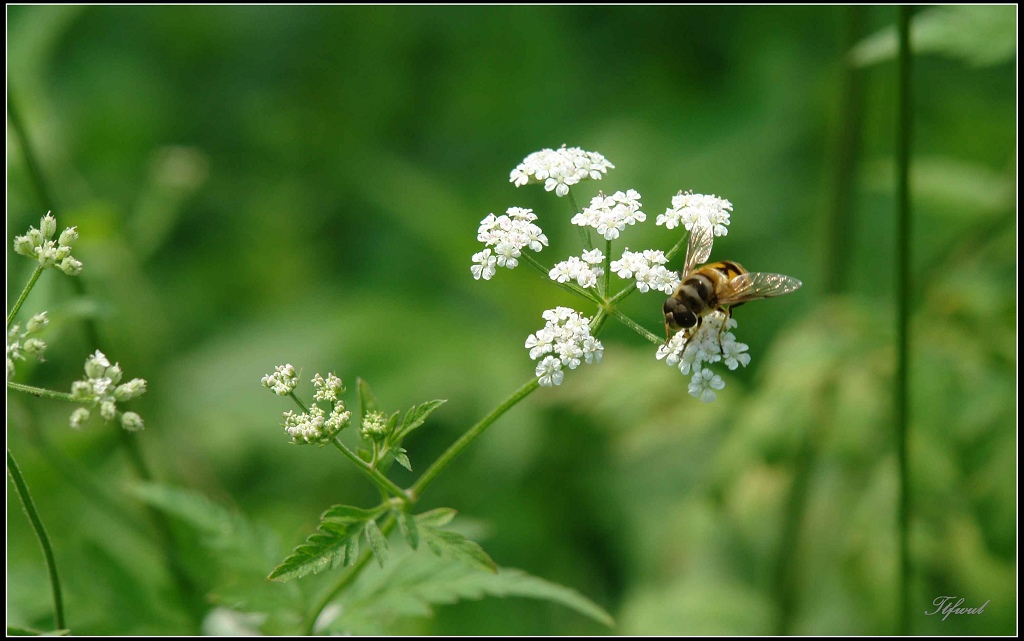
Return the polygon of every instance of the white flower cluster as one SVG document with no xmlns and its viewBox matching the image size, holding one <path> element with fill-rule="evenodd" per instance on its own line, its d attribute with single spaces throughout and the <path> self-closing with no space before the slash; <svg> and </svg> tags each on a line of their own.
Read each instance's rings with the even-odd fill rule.
<svg viewBox="0 0 1024 641">
<path fill-rule="evenodd" d="M 286 396 L 292 393 L 298 384 L 298 375 L 294 367 L 290 364 L 276 366 L 273 374 L 264 375 L 261 380 L 262 385 L 270 389 L 276 394 L 280 396 Z"/>
<path fill-rule="evenodd" d="M 679 274 L 665 267 L 668 261 L 662 250 L 644 250 L 640 252 L 630 252 L 627 247 L 623 252 L 621 259 L 611 262 L 610 269 L 621 278 L 627 280 L 635 277 L 638 291 L 647 292 L 652 289 L 671 295 L 680 282 Z"/>
<path fill-rule="evenodd" d="M 76 402 L 98 406 L 101 417 L 108 422 L 118 415 L 116 403 L 136 398 L 146 392 L 146 381 L 138 377 L 123 384 L 118 384 L 122 378 L 122 371 L 118 364 L 111 365 L 103 353 L 98 350 L 87 359 L 84 366 L 85 378 L 72 384 L 71 395 Z M 139 431 L 144 427 L 142 418 L 135 412 L 123 412 L 120 419 L 122 427 L 129 431 Z M 70 423 L 72 428 L 79 429 L 90 417 L 90 411 L 86 408 L 78 408 L 71 414 Z"/>
<path fill-rule="evenodd" d="M 666 345 L 659 346 L 656 356 L 659 360 L 664 359 L 669 366 L 677 366 L 684 375 L 693 373 L 689 387 L 689 393 L 705 402 L 715 401 L 716 396 L 714 390 L 722 390 L 725 384 L 721 377 L 715 374 L 703 365 L 723 361 L 730 371 L 750 363 L 747 345 L 736 341 L 735 335 L 728 330 L 737 326 L 736 321 L 730 318 L 723 329 L 722 325 L 726 318 L 724 313 L 717 311 L 704 317 L 701 326 L 687 342 L 685 332 L 680 330 Z"/>
<path fill-rule="evenodd" d="M 573 280 L 577 282 L 580 287 L 587 288 L 595 287 L 600 277 L 604 275 L 604 269 L 599 266 L 604 260 L 603 252 L 597 248 L 583 253 L 582 257 L 571 257 L 567 260 L 556 264 L 549 272 L 549 277 L 556 282 L 565 283 Z"/>
<path fill-rule="evenodd" d="M 603 350 L 602 343 L 591 335 L 590 319 L 569 308 L 559 307 L 544 312 L 542 316 L 547 322 L 544 328 L 526 338 L 525 346 L 532 360 L 543 358 L 536 366 L 536 375 L 540 378 L 539 383 L 543 386 L 559 385 L 564 378 L 563 365 L 573 370 L 584 361 L 588 364 L 601 361 Z"/>
<path fill-rule="evenodd" d="M 49 322 L 45 311 L 32 317 L 28 322 L 23 333 L 19 324 L 12 325 L 7 331 L 7 378 L 12 379 L 16 372 L 15 361 L 21 361 L 26 360 L 26 356 L 32 356 L 41 362 L 44 360 L 43 355 L 47 343 L 33 336 L 42 331 Z"/>
<path fill-rule="evenodd" d="M 686 230 L 691 230 L 695 223 L 713 226 L 714 236 L 723 236 L 727 234 L 732 208 L 730 201 L 711 195 L 695 194 L 691 191 L 684 193 L 680 191 L 671 201 L 672 206 L 663 214 L 657 217 L 656 225 L 664 225 L 668 230 L 680 225 L 684 226 Z"/>
<path fill-rule="evenodd" d="M 646 214 L 640 210 L 641 204 L 640 200 L 641 196 L 637 191 L 631 189 L 626 192 L 618 191 L 610 196 L 606 196 L 601 193 L 592 199 L 590 205 L 571 219 L 572 224 L 585 227 L 592 227 L 607 240 L 616 239 L 627 224 L 632 225 L 646 220 Z"/>
<path fill-rule="evenodd" d="M 339 397 L 345 389 L 340 379 L 331 372 L 325 380 L 318 372 L 312 380 L 315 390 L 314 399 L 319 402 L 327 402 L 332 405 L 329 414 L 322 408 L 314 404 L 306 412 L 298 413 L 289 410 L 283 413 L 285 432 L 298 444 L 327 443 L 350 422 L 351 413 L 345 409 L 344 403 Z M 293 391 L 295 385 L 287 373 L 295 371 L 290 365 L 276 367 L 275 376 L 281 373 L 285 378 L 283 390 L 290 385 Z M 272 385 L 267 384 L 266 380 L 272 376 L 264 376 L 264 385 L 272 389 Z"/>
<path fill-rule="evenodd" d="M 48 212 L 40 221 L 39 230 L 31 226 L 27 234 L 15 237 L 14 242 L 14 250 L 19 254 L 37 259 L 41 267 L 55 267 L 68 275 L 73 276 L 80 274 L 83 267 L 82 263 L 71 255 L 72 246 L 79 236 L 75 227 L 67 227 L 60 235 L 56 241 L 52 240 L 57 228 L 56 219 Z"/>
<path fill-rule="evenodd" d="M 388 430 L 388 419 L 382 412 L 376 411 L 369 411 L 363 418 L 360 428 L 360 433 L 362 437 L 368 441 L 381 441 L 387 436 Z"/>
<path fill-rule="evenodd" d="M 549 242 L 539 226 L 533 222 L 538 218 L 529 208 L 509 207 L 504 215 L 498 217 L 491 213 L 481 221 L 477 237 L 478 241 L 485 243 L 486 249 L 473 255 L 472 259 L 475 264 L 471 268 L 474 278 L 488 280 L 494 276 L 497 266 L 512 269 L 516 267 L 523 248 L 527 247 L 535 252 L 540 252 Z"/>
<path fill-rule="evenodd" d="M 607 170 L 615 167 L 597 152 L 590 152 L 577 148 L 567 148 L 564 144 L 559 150 L 545 149 L 531 154 L 510 173 L 510 181 L 517 187 L 533 183 L 544 183 L 545 191 L 554 191 L 560 197 L 568 195 L 570 187 L 585 179 L 600 180 Z"/>
</svg>

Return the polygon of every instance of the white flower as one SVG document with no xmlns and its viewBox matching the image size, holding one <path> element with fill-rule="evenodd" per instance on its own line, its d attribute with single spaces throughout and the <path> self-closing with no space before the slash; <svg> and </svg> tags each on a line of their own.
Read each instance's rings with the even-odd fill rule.
<svg viewBox="0 0 1024 641">
<path fill-rule="evenodd" d="M 70 427 L 77 430 L 81 428 L 90 418 L 90 414 L 89 410 L 83 407 L 81 407 L 74 410 L 71 415 L 69 421 Z"/>
<path fill-rule="evenodd" d="M 543 318 L 547 321 L 546 326 L 526 339 L 525 347 L 530 350 L 530 359 L 535 360 L 541 359 L 536 368 L 536 373 L 542 386 L 560 385 L 564 376 L 563 366 L 573 370 L 584 362 L 588 364 L 601 361 L 603 349 L 601 342 L 591 335 L 590 319 L 569 308 L 558 307 L 543 312 Z"/>
<path fill-rule="evenodd" d="M 140 431 L 145 427 L 141 416 L 134 412 L 124 412 L 121 418 L 121 422 L 122 426 L 125 430 L 133 432 L 136 431 Z"/>
<path fill-rule="evenodd" d="M 560 385 L 565 374 L 561 371 L 561 362 L 558 358 L 548 355 L 536 366 L 536 374 L 539 378 L 539 384 L 542 386 L 549 386 Z"/>
<path fill-rule="evenodd" d="M 656 225 L 665 225 L 667 229 L 672 229 L 682 224 L 686 230 L 691 230 L 694 224 L 709 225 L 713 227 L 715 237 L 727 235 L 732 205 L 728 200 L 718 198 L 713 195 L 695 194 L 691 191 L 684 193 L 680 191 L 671 201 L 672 205 L 664 214 L 657 216 Z"/>
<path fill-rule="evenodd" d="M 42 267 L 55 267 L 69 275 L 78 275 L 82 270 L 83 266 L 81 262 L 71 256 L 72 245 L 79 238 L 75 227 L 66 228 L 56 241 L 52 240 L 57 228 L 56 220 L 49 212 L 40 220 L 40 229 L 32 228 L 24 235 L 15 237 L 14 242 L 14 248 L 16 253 L 37 259 Z"/>
<path fill-rule="evenodd" d="M 71 384 L 71 396 L 77 402 L 98 408 L 101 417 L 108 421 L 114 419 L 119 413 L 117 403 L 135 398 L 146 392 L 147 384 L 144 379 L 136 378 L 118 386 L 123 374 L 118 363 L 111 365 L 107 357 L 99 349 L 87 358 L 84 366 L 85 378 Z M 128 431 L 140 431 L 144 426 L 141 416 L 133 412 L 126 412 L 121 415 L 121 426 Z M 91 416 L 87 408 L 78 408 L 72 414 L 70 420 L 71 427 L 78 429 Z"/>
<path fill-rule="evenodd" d="M 290 364 L 276 366 L 273 374 L 264 375 L 261 380 L 262 385 L 272 390 L 276 394 L 282 396 L 287 396 L 293 392 L 298 383 L 298 375 L 294 367 Z"/>
<path fill-rule="evenodd" d="M 594 228 L 607 240 L 618 238 L 620 232 L 624 230 L 626 225 L 632 225 L 646 220 L 646 215 L 641 211 L 640 194 L 631 189 L 626 192 L 618 191 L 610 196 L 605 196 L 601 193 L 592 199 L 589 207 L 574 216 L 570 221 L 575 225 Z"/>
<path fill-rule="evenodd" d="M 379 441 L 384 439 L 387 435 L 388 419 L 382 412 L 371 411 L 366 413 L 362 421 L 360 428 L 360 433 L 365 440 Z"/>
<path fill-rule="evenodd" d="M 477 236 L 478 241 L 483 242 L 487 248 L 473 255 L 472 259 L 475 264 L 471 268 L 474 278 L 488 280 L 495 274 L 497 266 L 513 269 L 518 265 L 518 260 L 524 247 L 539 253 L 548 243 L 548 239 L 534 222 L 537 218 L 530 209 L 511 207 L 500 217 L 491 213 L 481 221 Z"/>
<path fill-rule="evenodd" d="M 472 259 L 475 264 L 470 268 L 476 281 L 480 279 L 489 280 L 496 272 L 496 266 L 497 259 L 492 254 L 491 249 L 486 249 L 473 255 Z"/>
<path fill-rule="evenodd" d="M 714 390 L 720 390 L 724 388 L 724 383 L 720 376 L 716 375 L 709 369 L 704 369 L 694 374 L 689 385 L 689 393 L 693 396 L 699 398 L 706 403 L 714 401 L 716 397 Z"/>
<path fill-rule="evenodd" d="M 344 392 L 344 387 L 341 379 L 331 372 L 325 380 L 318 372 L 312 380 L 315 389 L 314 398 L 315 401 L 325 401 L 333 403 L 337 401 L 340 394 Z"/>
<path fill-rule="evenodd" d="M 26 323 L 25 330 L 21 331 L 20 325 L 16 324 L 9 327 L 7 335 L 7 378 L 11 379 L 16 373 L 16 366 L 15 361 L 25 361 L 27 356 L 31 356 L 40 362 L 45 361 L 43 354 L 46 348 L 46 343 L 33 335 L 43 332 L 48 323 L 48 319 L 45 311 L 35 315 Z"/>
<path fill-rule="evenodd" d="M 565 283 L 574 279 L 580 287 L 587 288 L 595 287 L 599 278 L 604 275 L 604 269 L 598 266 L 604 259 L 603 253 L 597 249 L 584 253 L 582 258 L 578 257 L 571 257 L 567 260 L 556 264 L 549 272 L 549 277 L 556 282 Z"/>
<path fill-rule="evenodd" d="M 567 148 L 564 144 L 559 150 L 545 149 L 528 155 L 510 174 L 510 181 L 517 187 L 533 183 L 543 183 L 546 191 L 554 191 L 560 197 L 568 194 L 570 187 L 585 179 L 599 180 L 613 165 L 597 152 L 588 152 L 578 148 Z"/>
<path fill-rule="evenodd" d="M 668 262 L 663 252 L 659 250 L 645 250 L 641 252 L 630 252 L 626 247 L 620 259 L 611 263 L 611 270 L 621 278 L 627 280 L 635 277 L 638 290 L 642 292 L 653 290 L 661 291 L 667 294 L 672 294 L 680 282 L 679 274 L 663 266 Z"/>
<path fill-rule="evenodd" d="M 665 360 L 668 365 L 678 368 L 683 375 L 693 374 L 690 386 L 690 393 L 706 402 L 716 399 L 713 390 L 724 388 L 724 381 L 703 365 L 723 361 L 730 370 L 734 370 L 741 366 L 747 366 L 750 361 L 747 345 L 736 341 L 735 335 L 728 330 L 736 326 L 736 321 L 730 317 L 727 322 L 724 313 L 716 311 L 703 317 L 701 327 L 695 331 L 688 341 L 685 337 L 686 331 L 677 332 L 666 344 L 659 347 L 656 353 L 657 360 Z"/>
</svg>

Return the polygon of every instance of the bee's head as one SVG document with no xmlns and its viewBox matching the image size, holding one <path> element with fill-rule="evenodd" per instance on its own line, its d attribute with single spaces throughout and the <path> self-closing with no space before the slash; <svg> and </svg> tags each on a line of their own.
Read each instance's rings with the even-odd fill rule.
<svg viewBox="0 0 1024 641">
<path fill-rule="evenodd" d="M 663 309 L 666 325 L 673 329 L 682 329 L 694 327 L 697 323 L 697 316 L 678 300 L 674 297 L 670 297 L 664 302 Z"/>
</svg>

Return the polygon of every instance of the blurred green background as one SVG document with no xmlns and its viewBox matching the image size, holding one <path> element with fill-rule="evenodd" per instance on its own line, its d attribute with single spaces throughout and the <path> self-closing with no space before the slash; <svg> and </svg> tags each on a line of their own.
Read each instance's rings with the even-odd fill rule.
<svg viewBox="0 0 1024 641">
<path fill-rule="evenodd" d="M 539 257 L 549 265 L 579 252 L 567 202 L 535 186 L 514 189 L 507 175 L 529 152 L 565 144 L 603 153 L 617 168 L 574 189 L 581 204 L 600 189 L 640 190 L 650 222 L 623 233 L 629 248 L 669 248 L 679 236 L 652 223 L 679 189 L 721 195 L 735 204 L 731 233 L 716 242 L 713 256 L 802 278 L 798 294 L 740 309 L 738 335 L 753 359 L 708 406 L 686 394 L 688 379 L 654 359 L 653 347 L 615 322 L 602 335 L 605 362 L 570 373 L 560 388 L 542 389 L 503 418 L 430 489 L 422 507 L 456 507 L 497 562 L 573 587 L 611 611 L 618 625 L 610 631 L 562 607 L 523 599 L 490 599 L 441 607 L 432 618 L 385 622 L 380 631 L 428 634 L 888 634 L 896 631 L 896 461 L 892 404 L 894 361 L 895 8 L 548 7 L 14 7 L 8 7 L 8 89 L 35 150 L 53 204 L 41 200 L 8 119 L 7 245 L 52 206 L 60 227 L 78 225 L 84 294 L 58 272 L 45 273 L 21 315 L 49 309 L 47 362 L 20 366 L 16 381 L 67 391 L 91 345 L 84 322 L 93 318 L 102 350 L 151 390 L 130 406 L 146 419 L 146 432 L 133 436 L 159 481 L 198 492 L 269 527 L 286 550 L 303 541 L 331 503 L 376 504 L 374 489 L 331 449 L 288 447 L 278 417 L 289 407 L 258 384 L 276 363 L 293 362 L 306 380 L 316 371 L 369 380 L 383 406 L 398 409 L 433 398 L 451 399 L 406 446 L 419 472 L 461 432 L 534 374 L 522 340 L 542 326 L 541 311 L 563 303 L 594 313 L 526 268 L 474 282 L 469 269 L 479 219 L 513 205 L 535 208 L 553 245 Z M 921 634 L 1014 634 L 1016 617 L 1016 7 L 917 9 L 914 81 L 911 385 L 911 627 Z M 78 634 L 194 633 L 205 604 L 182 606 L 147 514 L 129 491 L 138 478 L 116 426 L 95 422 L 79 433 L 67 428 L 69 405 L 8 393 L 8 435 L 56 547 L 71 627 Z M 42 555 L 8 485 L 8 623 L 48 629 L 51 611 Z M 174 521 L 173 535 L 199 595 L 211 590 L 186 529 Z M 634 295 L 625 305 L 630 315 L 659 334 L 661 294 Z M 979 616 L 924 616 L 944 594 L 987 607 Z M 32 262 L 8 252 L 8 309 L 31 273 Z M 301 580 L 309 595 L 334 577 Z M 415 477 L 396 468 L 399 484 Z"/>
</svg>

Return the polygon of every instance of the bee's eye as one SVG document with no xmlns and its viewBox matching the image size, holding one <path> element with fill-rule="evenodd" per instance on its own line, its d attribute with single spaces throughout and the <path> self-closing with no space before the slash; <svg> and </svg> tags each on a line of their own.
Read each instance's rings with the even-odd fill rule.
<svg viewBox="0 0 1024 641">
<path fill-rule="evenodd" d="M 666 315 L 671 315 L 675 310 L 678 303 L 676 299 L 670 296 L 665 302 L 663 306 L 663 310 Z"/>
<path fill-rule="evenodd" d="M 673 314 L 673 318 L 676 324 L 683 328 L 689 328 L 695 326 L 697 322 L 696 316 L 688 310 L 684 308 L 674 310 Z"/>
</svg>

